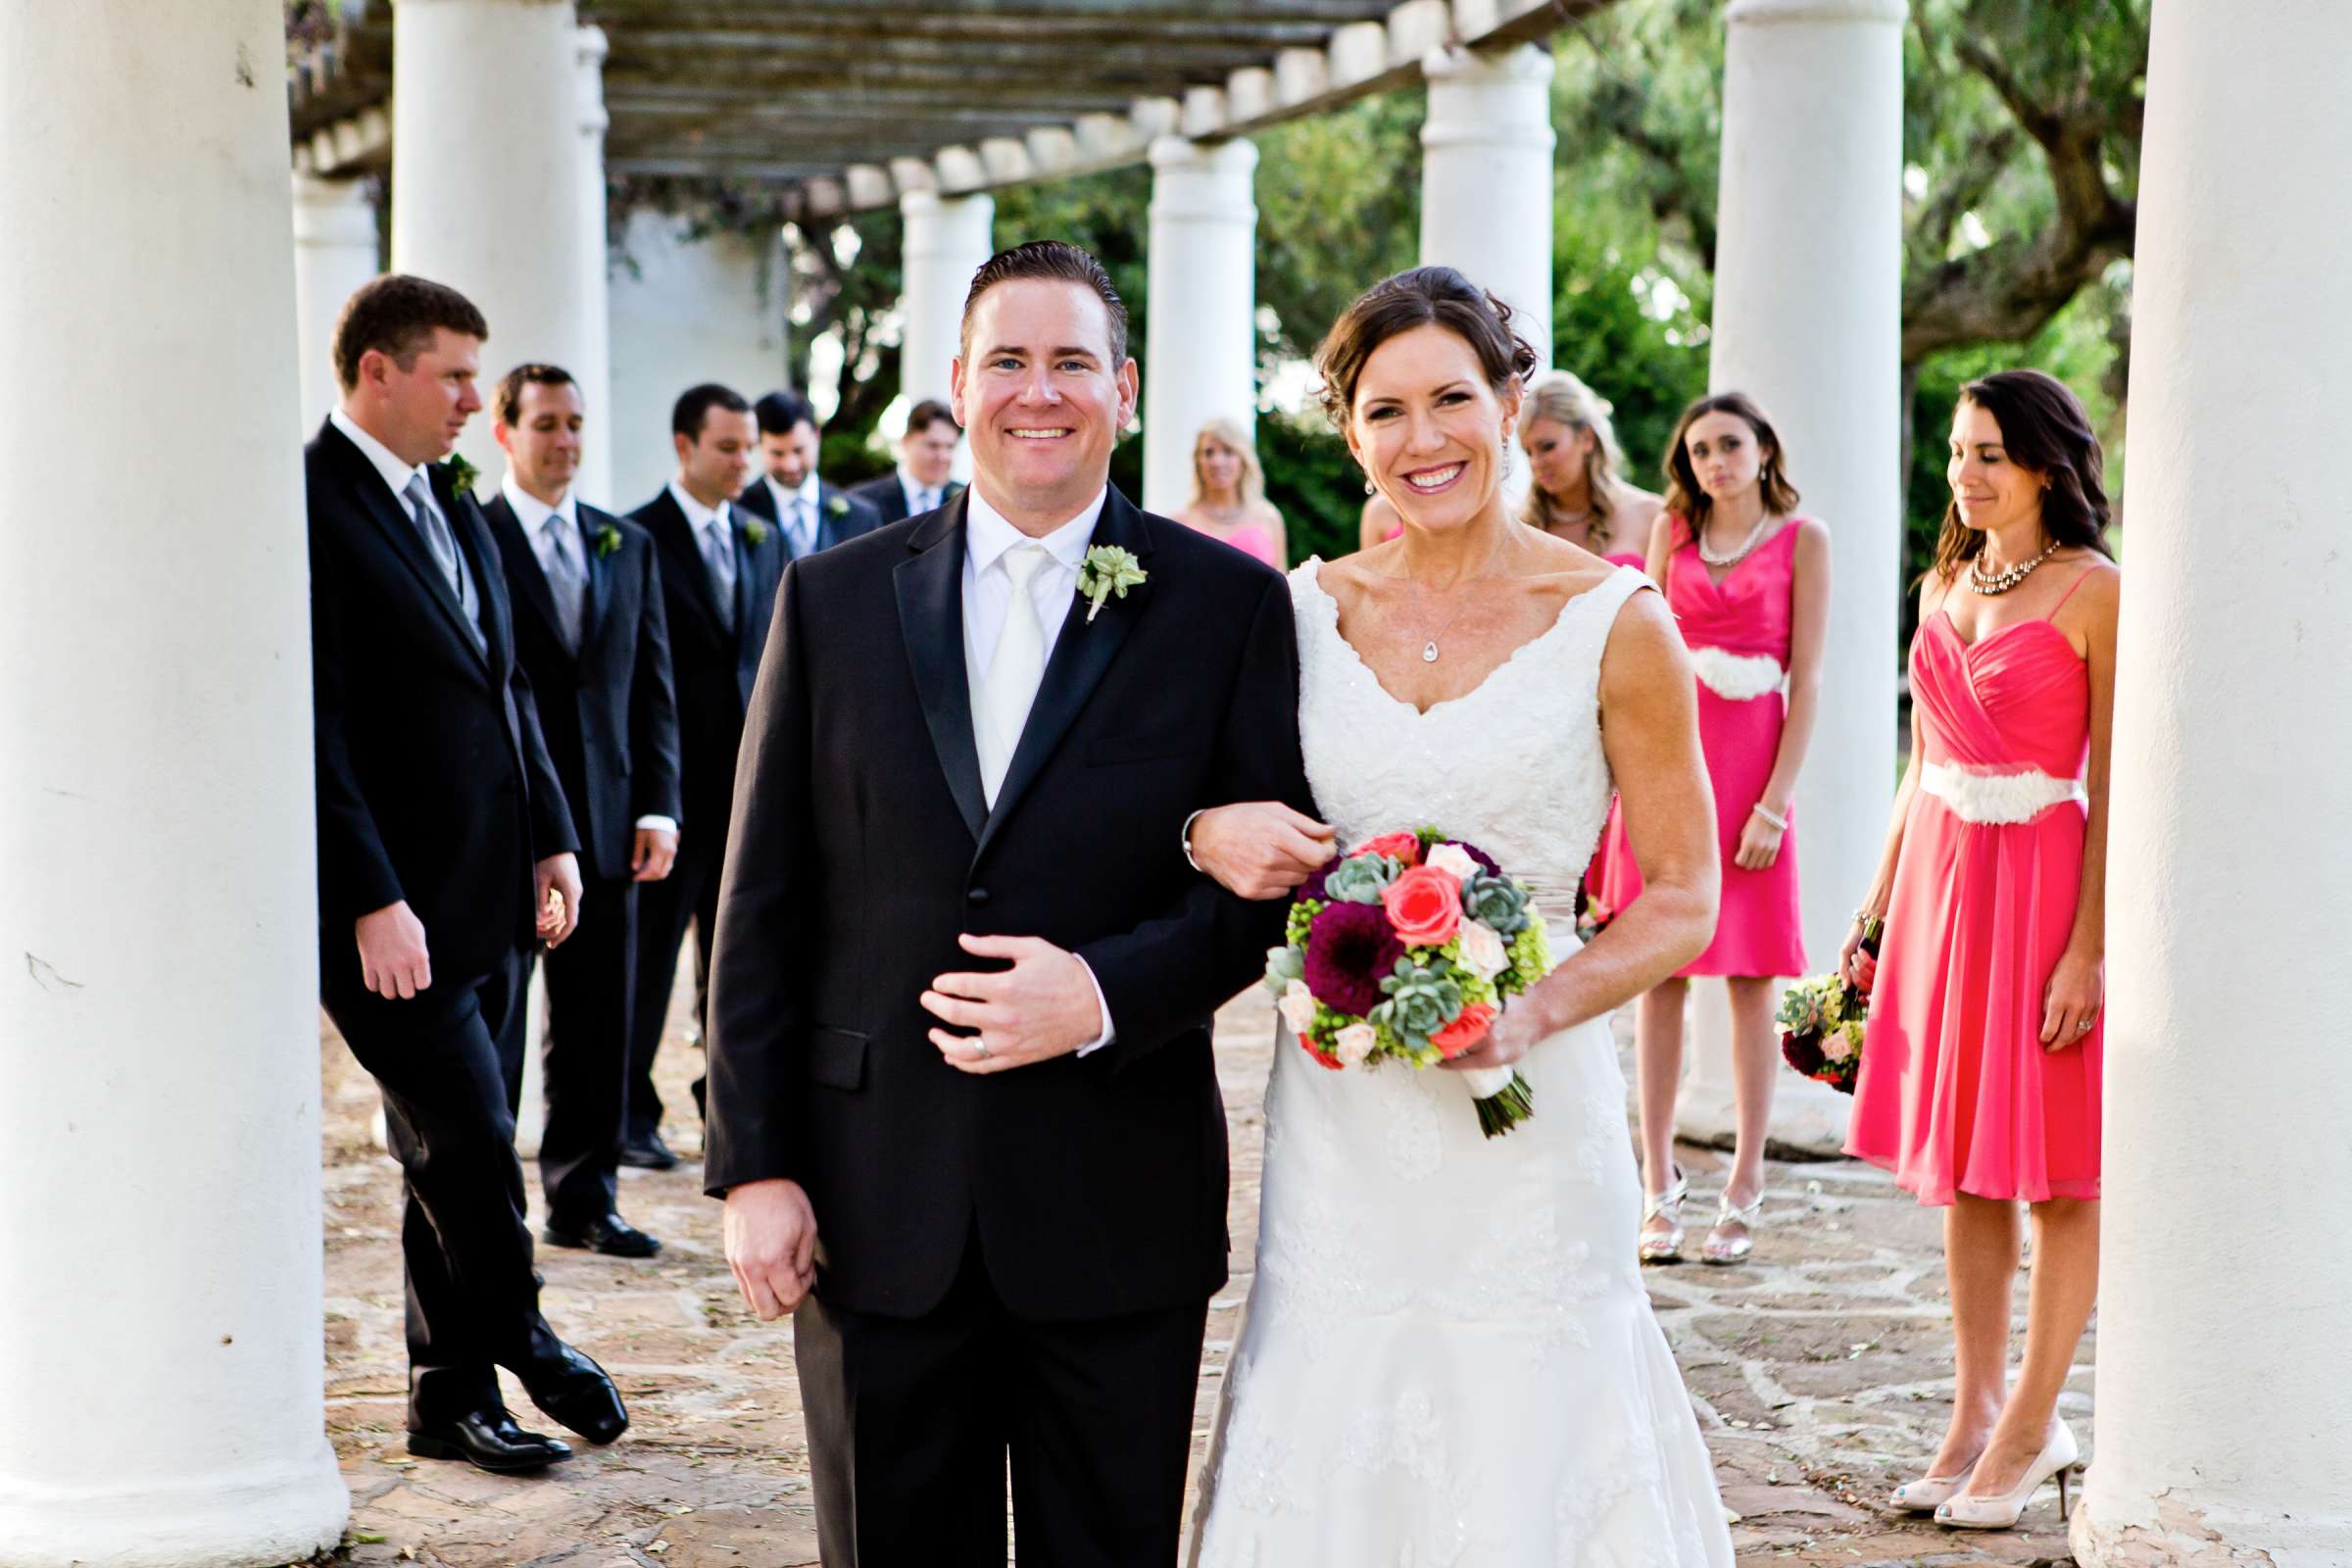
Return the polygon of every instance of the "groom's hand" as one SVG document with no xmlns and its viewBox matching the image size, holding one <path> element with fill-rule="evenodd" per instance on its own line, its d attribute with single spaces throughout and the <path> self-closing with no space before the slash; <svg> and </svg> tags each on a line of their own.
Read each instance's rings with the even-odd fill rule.
<svg viewBox="0 0 2352 1568">
<path fill-rule="evenodd" d="M 1192 821 L 1185 848 L 1197 868 L 1239 897 L 1252 902 L 1286 898 L 1337 854 L 1336 830 L 1277 801 L 1236 804 L 1204 810 Z"/>
<path fill-rule="evenodd" d="M 789 1313 L 809 1290 L 813 1280 L 813 1254 L 817 1232 L 811 1205 L 799 1183 L 773 1178 L 730 1187 L 724 1201 L 722 1228 L 724 1251 L 746 1304 L 764 1322 Z"/>
<path fill-rule="evenodd" d="M 978 956 L 1010 959 L 1010 968 L 989 973 L 949 973 L 938 976 L 919 999 L 927 1011 L 967 1034 L 933 1028 L 929 1036 L 949 1063 L 966 1073 L 987 1074 L 1035 1063 L 1072 1053 L 1106 1033 L 1102 1004 L 1091 971 L 1075 955 L 1037 938 L 965 934 L 958 938 L 965 951 Z"/>
</svg>

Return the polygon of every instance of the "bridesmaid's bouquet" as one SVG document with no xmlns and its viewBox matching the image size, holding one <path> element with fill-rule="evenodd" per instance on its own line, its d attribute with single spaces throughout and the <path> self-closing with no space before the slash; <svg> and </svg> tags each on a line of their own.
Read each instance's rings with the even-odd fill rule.
<svg viewBox="0 0 2352 1568">
<path fill-rule="evenodd" d="M 1332 1071 L 1395 1060 L 1425 1068 L 1462 1054 L 1481 1040 L 1508 998 L 1525 991 L 1554 967 L 1544 917 L 1531 904 L 1529 891 L 1476 847 L 1426 828 L 1383 833 L 1364 843 L 1299 887 L 1288 915 L 1288 942 L 1269 951 L 1265 982 L 1302 1050 Z M 1514 1067 L 1465 1071 L 1484 1135 L 1495 1138 L 1532 1114 L 1532 1089 Z"/>
<path fill-rule="evenodd" d="M 1868 996 L 1836 973 L 1812 977 L 1790 988 L 1784 998 L 1776 1018 L 1783 1025 L 1782 1048 L 1785 1060 L 1802 1075 L 1851 1096 L 1856 1089 L 1869 1005 Z M 1864 947 L 1875 956 L 1879 948 L 1878 922 L 1873 921 L 1864 938 Z"/>
</svg>

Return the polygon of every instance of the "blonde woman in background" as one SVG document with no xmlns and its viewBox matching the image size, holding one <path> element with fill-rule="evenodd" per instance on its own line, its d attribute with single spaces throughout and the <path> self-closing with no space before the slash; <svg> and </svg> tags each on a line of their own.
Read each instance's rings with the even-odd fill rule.
<svg viewBox="0 0 2352 1568">
<path fill-rule="evenodd" d="M 1193 494 L 1187 506 L 1176 514 L 1177 520 L 1281 570 L 1287 569 L 1287 538 L 1282 514 L 1265 497 L 1263 470 L 1250 437 L 1236 421 L 1218 416 L 1205 422 L 1198 433 L 1193 453 Z"/>
<path fill-rule="evenodd" d="M 1618 472 L 1624 461 L 1609 418 L 1610 406 L 1572 373 L 1553 370 L 1531 382 L 1516 425 L 1519 442 L 1528 459 L 1533 482 L 1519 510 L 1523 521 L 1619 564 L 1644 566 L 1643 547 L 1662 504 L 1660 497 L 1627 482 Z"/>
</svg>

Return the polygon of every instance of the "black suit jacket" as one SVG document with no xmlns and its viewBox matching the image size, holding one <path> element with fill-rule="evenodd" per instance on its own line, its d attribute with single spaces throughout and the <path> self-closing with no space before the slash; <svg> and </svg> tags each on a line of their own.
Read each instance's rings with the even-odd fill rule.
<svg viewBox="0 0 2352 1568">
<path fill-rule="evenodd" d="M 710 1190 L 785 1176 L 808 1189 L 819 1227 L 819 1294 L 848 1309 L 917 1316 L 945 1297 L 976 1224 L 989 1276 L 1005 1304 L 1029 1320 L 1083 1320 L 1200 1302 L 1226 1279 L 1227 1147 L 1208 1031 L 1213 1010 L 1256 975 L 1283 927 L 1284 904 L 1240 902 L 1187 866 L 1179 838 L 1191 810 L 1237 800 L 1279 799 L 1311 809 L 1297 730 L 1297 663 L 1288 585 L 1265 566 L 1129 503 L 1111 491 L 1095 541 L 1134 551 L 1151 577 L 1090 622 L 1074 597 L 994 810 L 983 806 L 960 623 L 966 502 L 881 530 L 790 567 L 745 738 L 712 967 L 707 1180 Z M 938 973 L 991 967 L 958 949 L 959 932 L 1036 935 L 1082 956 L 1102 985 L 1117 1036 L 1105 1049 L 986 1077 L 961 1074 L 942 1060 L 917 997 Z"/>
<path fill-rule="evenodd" d="M 628 516 L 653 537 L 663 595 L 677 713 L 682 830 L 709 830 L 725 825 L 743 724 L 772 616 L 777 584 L 788 559 L 774 520 L 762 518 L 755 531 L 742 512 L 733 514 L 736 582 L 732 628 L 720 619 L 709 573 L 685 514 L 666 489 Z"/>
<path fill-rule="evenodd" d="M 898 472 L 894 471 L 850 487 L 847 493 L 851 498 L 868 506 L 885 524 L 901 520 L 909 514 L 906 491 Z M 942 506 L 951 505 L 965 487 L 951 478 L 942 491 Z"/>
<path fill-rule="evenodd" d="M 649 814 L 680 818 L 678 727 L 663 599 L 651 537 L 644 529 L 580 502 L 576 507 L 589 581 L 579 653 L 565 648 L 547 577 L 514 509 L 502 493 L 482 509 L 502 558 L 512 603 L 517 655 L 530 679 L 541 726 L 580 838 L 586 874 L 612 881 L 630 877 L 636 819 Z"/>
<path fill-rule="evenodd" d="M 819 477 L 819 530 L 813 554 L 872 531 L 884 520 L 868 503 Z M 757 514 L 772 525 L 780 523 L 774 496 L 764 476 L 756 477 L 734 504 L 739 508 Z M 786 560 L 792 559 L 787 543 Z"/>
<path fill-rule="evenodd" d="M 411 516 L 359 448 L 328 421 L 305 450 L 312 591 L 315 727 L 322 966 L 330 984 L 359 978 L 352 923 L 361 915 L 405 900 L 423 924 L 436 982 L 485 974 L 534 939 L 533 862 L 579 847 L 537 719 L 527 675 L 515 660 L 509 606 L 496 548 L 474 500 L 453 494 L 444 470 L 432 470 L 432 485 L 480 593 L 484 649 L 477 649 L 458 601 Z"/>
</svg>

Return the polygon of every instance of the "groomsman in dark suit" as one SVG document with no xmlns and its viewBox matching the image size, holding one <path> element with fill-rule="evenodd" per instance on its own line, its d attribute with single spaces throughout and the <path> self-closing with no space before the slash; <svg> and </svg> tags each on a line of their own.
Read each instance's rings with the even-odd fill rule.
<svg viewBox="0 0 2352 1568">
<path fill-rule="evenodd" d="M 821 479 L 817 473 L 820 434 L 813 407 L 798 391 L 778 390 L 761 397 L 755 405 L 763 473 L 736 498 L 741 509 L 780 527 L 788 561 L 802 558 L 872 530 L 882 521 L 870 506 Z"/>
<path fill-rule="evenodd" d="M 789 558 L 776 521 L 734 506 L 756 460 L 759 437 L 750 403 L 727 387 L 707 383 L 685 391 L 673 408 L 673 441 L 679 471 L 661 494 L 629 515 L 655 542 L 667 622 L 678 715 L 682 815 L 676 859 L 669 877 L 641 889 L 634 1019 L 631 1030 L 622 1164 L 666 1170 L 677 1162 L 659 1133 L 662 1105 L 652 1077 L 684 935 L 690 923 L 695 928 L 697 1021 L 701 1019 L 741 729 L 772 612 L 776 584 Z"/>
<path fill-rule="evenodd" d="M 524 364 L 508 372 L 496 391 L 494 433 L 510 464 L 499 494 L 485 508 L 514 604 L 517 654 L 531 680 L 542 728 L 582 844 L 584 897 L 581 920 L 569 942 L 547 956 L 548 1021 L 543 1042 L 547 1112 L 540 1152 L 547 1243 L 633 1258 L 651 1257 L 662 1245 L 617 1212 L 616 1163 L 623 1136 L 636 963 L 637 883 L 658 883 L 668 874 L 679 843 L 679 746 L 664 607 L 652 539 L 643 529 L 576 500 L 571 489 L 580 461 L 586 413 L 582 390 L 567 371 L 548 364 Z M 518 1069 L 509 1097 L 519 1097 Z"/>
<path fill-rule="evenodd" d="M 906 428 L 899 444 L 900 461 L 895 471 L 849 488 L 848 495 L 872 507 L 884 524 L 926 514 L 954 499 L 963 488 L 950 477 L 961 433 L 947 403 L 928 398 L 915 404 L 909 412 Z"/>
<path fill-rule="evenodd" d="M 518 662 L 499 554 L 477 507 L 439 464 L 481 402 L 474 385 L 486 322 L 464 295 L 424 279 L 395 273 L 369 281 L 345 304 L 332 348 L 342 400 L 305 451 L 312 600 L 322 1002 L 352 1051 L 382 1087 L 391 1145 L 404 1169 L 410 1452 L 504 1471 L 530 1470 L 569 1455 L 568 1446 L 519 1429 L 502 1404 L 495 1367 L 513 1370 L 541 1411 L 593 1442 L 611 1442 L 628 1425 L 617 1392 L 596 1363 L 560 1342 L 541 1314 L 508 1084 L 520 1048 L 526 957 L 535 935 L 558 948 L 573 931 L 583 903 L 573 825 Z"/>
</svg>

